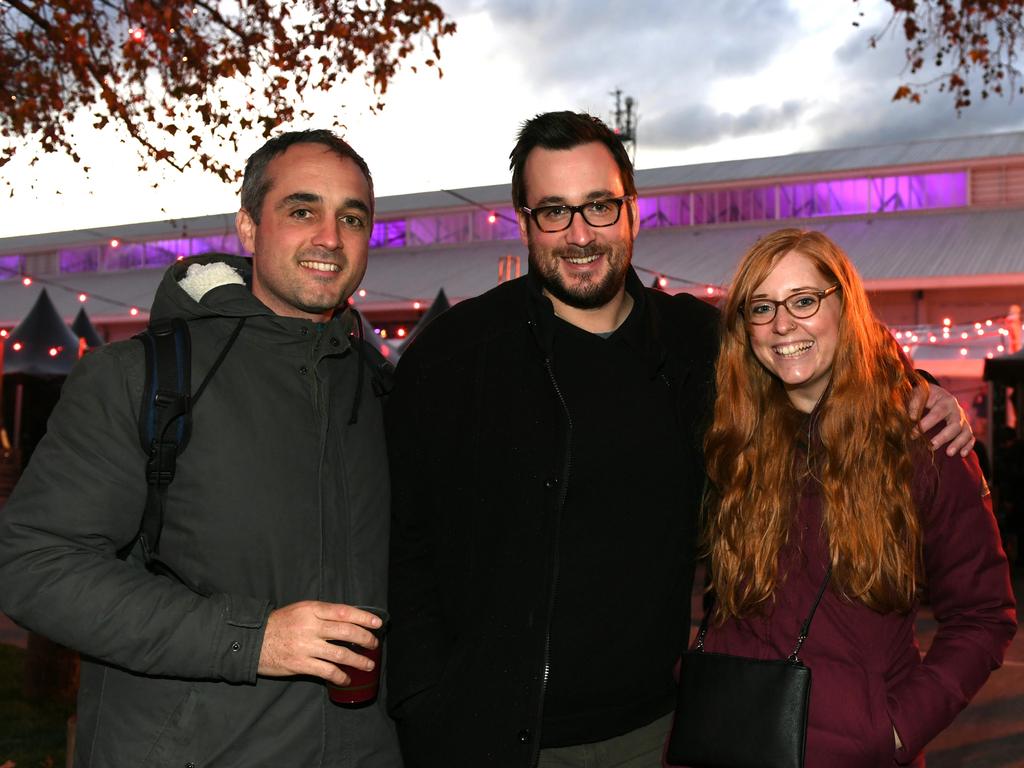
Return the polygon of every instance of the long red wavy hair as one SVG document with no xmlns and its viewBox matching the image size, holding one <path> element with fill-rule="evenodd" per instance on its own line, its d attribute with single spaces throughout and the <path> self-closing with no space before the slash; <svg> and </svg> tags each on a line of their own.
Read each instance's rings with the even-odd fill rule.
<svg viewBox="0 0 1024 768">
<path fill-rule="evenodd" d="M 872 314 L 863 284 L 845 252 L 820 232 L 784 228 L 762 238 L 742 257 L 723 312 L 722 346 L 718 364 L 714 420 L 705 438 L 706 464 L 710 483 L 705 518 L 705 547 L 712 564 L 711 583 L 716 595 L 719 621 L 764 610 L 779 584 L 778 556 L 789 535 L 801 483 L 806 482 L 807 460 L 800 445 L 807 417 L 792 406 L 780 381 L 758 362 L 751 350 L 741 309 L 783 256 L 794 251 L 811 259 L 828 284 L 837 283 L 840 290 L 825 301 L 841 301 L 838 338 L 829 387 L 814 415 L 814 476 L 822 485 L 824 520 L 832 566 L 832 589 L 881 612 L 909 610 L 922 581 L 922 533 L 912 495 L 914 454 L 923 446 L 906 411 L 913 386 L 928 385 L 907 366 L 891 334 Z"/>
</svg>

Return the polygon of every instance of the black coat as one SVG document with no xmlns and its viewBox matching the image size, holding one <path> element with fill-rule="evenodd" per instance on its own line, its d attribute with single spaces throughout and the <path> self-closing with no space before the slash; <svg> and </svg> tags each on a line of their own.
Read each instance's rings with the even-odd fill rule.
<svg viewBox="0 0 1024 768">
<path fill-rule="evenodd" d="M 392 473 L 393 507 L 390 585 L 389 690 L 407 767 L 436 766 L 530 766 L 536 759 L 542 710 L 546 649 L 557 563 L 559 518 L 570 468 L 570 426 L 550 361 L 553 317 L 551 307 L 529 275 L 459 304 L 435 320 L 403 356 L 386 414 Z M 686 294 L 674 297 L 644 288 L 632 270 L 627 285 L 634 297 L 643 292 L 644 356 L 651 377 L 661 377 L 670 387 L 686 461 L 679 468 L 683 491 L 678 504 L 684 565 L 671 618 L 670 658 L 630 659 L 630 664 L 654 663 L 669 681 L 675 657 L 687 640 L 696 512 L 704 479 L 698 445 L 711 401 L 717 313 L 708 305 Z M 623 483 L 621 504 L 629 509 L 629 485 Z"/>
</svg>

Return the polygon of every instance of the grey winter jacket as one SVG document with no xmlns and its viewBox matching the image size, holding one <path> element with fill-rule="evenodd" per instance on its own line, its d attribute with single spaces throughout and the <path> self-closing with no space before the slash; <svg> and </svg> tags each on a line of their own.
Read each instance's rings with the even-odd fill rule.
<svg viewBox="0 0 1024 768">
<path fill-rule="evenodd" d="M 242 285 L 220 285 L 195 302 L 177 284 L 189 262 L 172 265 L 158 290 L 152 317 L 180 316 L 189 320 L 193 354 L 192 382 L 197 387 L 242 315 L 247 323 L 194 411 L 191 441 L 177 463 L 177 476 L 169 489 L 160 548 L 163 560 L 211 597 L 201 597 L 174 580 L 146 572 L 136 551 L 123 561 L 115 555 L 136 537 L 145 501 L 144 456 L 136 433 L 144 356 L 137 340 L 112 344 L 87 355 L 72 373 L 33 460 L 0 515 L 0 609 L 20 623 L 82 653 L 76 766 L 196 766 L 339 766 L 391 768 L 400 764 L 392 727 L 381 701 L 365 709 L 346 709 L 330 703 L 323 681 L 310 678 L 269 679 L 256 676 L 266 619 L 272 608 L 307 599 L 370 605 L 385 605 L 389 491 L 380 401 L 373 389 L 374 372 L 349 339 L 350 312 L 343 312 L 324 325 L 274 315 Z M 225 260 L 249 277 L 248 260 L 209 256 L 190 261 Z"/>
</svg>

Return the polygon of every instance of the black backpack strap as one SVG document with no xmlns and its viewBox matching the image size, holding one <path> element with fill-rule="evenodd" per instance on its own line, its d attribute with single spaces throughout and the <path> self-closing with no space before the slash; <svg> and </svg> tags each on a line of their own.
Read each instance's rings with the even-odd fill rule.
<svg viewBox="0 0 1024 768">
<path fill-rule="evenodd" d="M 147 497 L 139 538 L 147 565 L 159 551 L 159 542 L 163 524 L 163 511 L 166 488 L 174 479 L 177 455 L 187 446 L 191 424 L 191 355 L 189 329 L 184 320 L 175 318 L 151 326 L 137 336 L 144 346 L 146 359 L 145 380 L 140 407 L 139 426 L 140 445 L 148 457 L 146 465 Z"/>
<path fill-rule="evenodd" d="M 140 404 L 139 427 L 140 444 L 147 457 L 146 470 L 147 498 L 139 533 L 137 537 L 147 570 L 171 577 L 198 594 L 205 596 L 209 594 L 175 571 L 159 558 L 159 545 L 163 524 L 167 488 L 175 478 L 177 456 L 185 449 L 191 433 L 191 410 L 232 347 L 245 323 L 244 316 L 239 321 L 195 393 L 191 395 L 191 348 L 189 327 L 184 320 L 177 318 L 154 324 L 136 336 L 143 344 L 145 352 L 145 380 Z"/>
</svg>

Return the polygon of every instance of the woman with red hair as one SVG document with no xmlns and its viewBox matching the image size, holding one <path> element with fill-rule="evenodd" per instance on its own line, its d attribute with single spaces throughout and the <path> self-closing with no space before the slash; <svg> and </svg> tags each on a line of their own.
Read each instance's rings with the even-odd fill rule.
<svg viewBox="0 0 1024 768">
<path fill-rule="evenodd" d="M 987 489 L 975 459 L 932 452 L 907 413 L 912 389 L 928 385 L 908 367 L 889 331 L 874 317 L 859 276 L 844 252 L 820 232 L 784 229 L 760 239 L 741 260 L 725 307 L 714 419 L 705 442 L 709 486 L 705 534 L 715 603 L 705 650 L 762 659 L 787 658 L 823 582 L 829 583 L 799 656 L 813 674 L 805 765 L 831 768 L 923 764 L 922 749 L 967 703 L 1001 661 L 1016 628 L 1014 601 Z M 914 637 L 914 616 L 925 593 L 940 626 L 923 660 Z"/>
</svg>

